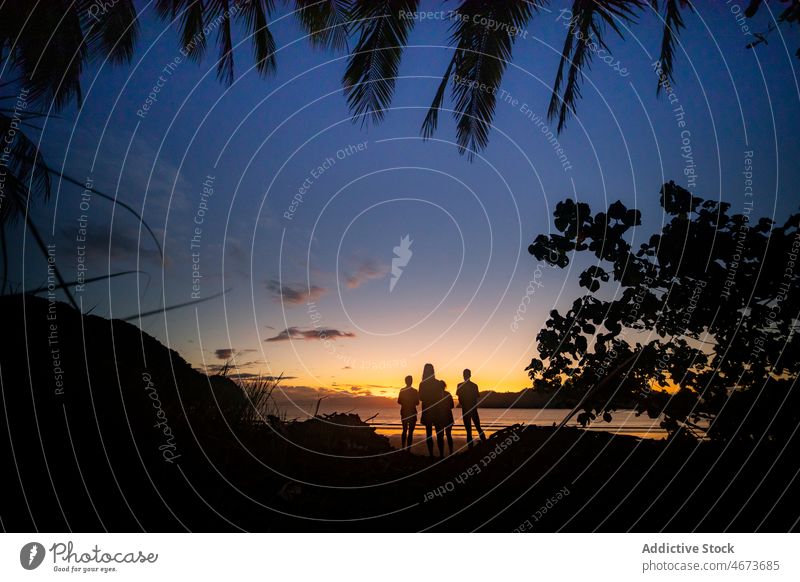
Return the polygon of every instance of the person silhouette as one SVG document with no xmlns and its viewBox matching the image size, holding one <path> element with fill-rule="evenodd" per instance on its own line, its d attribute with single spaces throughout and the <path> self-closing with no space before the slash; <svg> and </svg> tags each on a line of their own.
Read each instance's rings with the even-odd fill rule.
<svg viewBox="0 0 800 582">
<path fill-rule="evenodd" d="M 401 408 L 401 419 L 402 425 L 401 444 L 402 448 L 409 449 L 412 444 L 414 432 L 417 420 L 417 405 L 420 401 L 418 391 L 412 385 L 413 379 L 411 375 L 405 376 L 405 387 L 400 390 L 397 401 Z"/>
<path fill-rule="evenodd" d="M 442 410 L 445 399 L 443 382 L 435 378 L 435 372 L 432 364 L 426 363 L 423 369 L 422 380 L 419 384 L 419 394 L 422 410 L 420 419 L 426 430 L 426 440 L 429 456 L 433 459 L 433 442 L 432 433 L 435 428 L 440 457 L 444 457 L 444 430 Z"/>
<path fill-rule="evenodd" d="M 462 419 L 465 427 L 468 447 L 472 448 L 473 444 L 471 425 L 474 425 L 479 435 L 482 442 L 486 442 L 486 437 L 480 425 L 480 421 L 478 413 L 479 390 L 477 385 L 471 381 L 471 372 L 468 368 L 463 371 L 464 382 L 459 384 L 456 391 L 462 411 Z"/>
<path fill-rule="evenodd" d="M 445 385 L 444 398 L 442 404 L 442 412 L 444 432 L 450 455 L 453 455 L 453 443 L 452 430 L 454 423 L 454 419 L 452 411 L 454 407 L 454 401 L 452 395 L 447 391 Z"/>
</svg>

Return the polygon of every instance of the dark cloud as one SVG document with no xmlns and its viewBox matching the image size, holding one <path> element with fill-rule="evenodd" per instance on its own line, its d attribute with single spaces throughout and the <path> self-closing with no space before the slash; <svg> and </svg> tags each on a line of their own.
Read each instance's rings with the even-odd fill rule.
<svg viewBox="0 0 800 582">
<path fill-rule="evenodd" d="M 258 374 L 242 372 L 237 373 L 227 373 L 225 377 L 235 380 L 248 380 L 258 378 L 259 376 Z M 209 367 L 208 373 L 210 373 L 214 371 Z"/>
<path fill-rule="evenodd" d="M 227 375 L 232 378 L 245 379 L 257 379 L 270 382 L 275 382 L 279 381 L 296 379 L 296 376 L 282 376 L 265 375 L 254 373 L 249 373 L 241 372 L 239 373 L 235 373 Z"/>
<path fill-rule="evenodd" d="M 266 288 L 273 296 L 275 300 L 290 305 L 301 305 L 318 300 L 326 292 L 325 288 L 314 285 L 310 286 L 282 284 L 277 280 L 269 280 L 266 284 Z"/>
<path fill-rule="evenodd" d="M 353 274 L 346 276 L 346 284 L 348 288 L 353 289 L 357 288 L 368 280 L 384 278 L 389 273 L 389 269 L 388 265 L 381 265 L 372 260 L 368 259 L 359 264 Z"/>
<path fill-rule="evenodd" d="M 321 340 L 330 339 L 351 338 L 356 337 L 356 333 L 342 331 L 335 329 L 317 328 L 311 328 L 303 329 L 299 327 L 289 327 L 276 335 L 265 340 L 265 342 L 273 342 L 293 340 Z"/>
<path fill-rule="evenodd" d="M 259 362 L 248 362 L 242 366 L 227 366 L 223 364 L 209 364 L 205 366 L 205 370 L 197 369 L 199 371 L 211 375 L 216 374 L 224 370 L 228 378 L 245 380 L 250 379 L 260 379 L 265 381 L 292 380 L 298 378 L 295 376 L 282 376 L 266 375 L 258 373 L 236 371 L 242 368 Z"/>
<path fill-rule="evenodd" d="M 243 354 L 255 352 L 257 350 L 251 349 L 247 349 L 237 350 L 233 348 L 222 348 L 214 350 L 214 354 L 217 359 L 224 360 L 229 360 Z M 257 362 L 248 362 L 244 364 L 239 364 L 242 366 L 250 365 Z"/>
</svg>

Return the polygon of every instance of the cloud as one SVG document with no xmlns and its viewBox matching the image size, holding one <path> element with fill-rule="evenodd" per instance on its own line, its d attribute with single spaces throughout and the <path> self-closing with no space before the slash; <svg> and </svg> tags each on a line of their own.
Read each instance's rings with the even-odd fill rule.
<svg viewBox="0 0 800 582">
<path fill-rule="evenodd" d="M 291 380 L 298 378 L 295 376 L 284 376 L 264 375 L 256 373 L 248 373 L 240 372 L 242 373 L 228 374 L 232 377 L 237 377 L 241 379 L 258 379 L 264 381 L 273 382 Z"/>
<path fill-rule="evenodd" d="M 234 354 L 234 350 L 230 348 L 222 348 L 220 349 L 216 349 L 214 353 L 216 358 L 222 360 L 229 360 Z"/>
<path fill-rule="evenodd" d="M 226 371 L 225 375 L 227 378 L 240 380 L 257 378 L 259 375 L 254 373 L 240 372 L 231 372 L 230 369 L 226 370 L 224 365 L 206 365 L 205 370 L 199 369 L 197 370 L 203 372 L 209 375 L 214 375 L 224 370 Z"/>
<path fill-rule="evenodd" d="M 323 340 L 328 339 L 351 338 L 356 337 L 356 333 L 341 331 L 336 329 L 316 328 L 311 328 L 303 329 L 299 327 L 289 327 L 276 335 L 263 341 L 272 342 L 294 340 Z"/>
<path fill-rule="evenodd" d="M 233 348 L 222 348 L 214 350 L 214 354 L 217 359 L 224 360 L 229 360 L 243 354 L 255 352 L 257 350 L 251 349 L 247 349 L 237 350 Z M 242 366 L 251 365 L 257 362 L 248 362 L 244 364 L 239 364 Z"/>
<path fill-rule="evenodd" d="M 383 278 L 389 273 L 389 269 L 388 265 L 381 265 L 372 260 L 368 259 L 360 263 L 353 274 L 346 276 L 346 284 L 348 288 L 353 289 L 357 288 L 364 283 L 370 280 Z"/>
<path fill-rule="evenodd" d="M 296 379 L 296 376 L 279 376 L 250 372 L 239 371 L 243 368 L 262 363 L 257 361 L 253 361 L 238 365 L 229 366 L 225 364 L 206 364 L 203 369 L 198 368 L 196 369 L 209 375 L 217 374 L 224 371 L 227 377 L 234 379 L 258 379 L 266 381 L 283 381 Z"/>
<path fill-rule="evenodd" d="M 326 292 L 326 288 L 313 285 L 309 287 L 302 285 L 283 285 L 277 280 L 268 280 L 266 286 L 267 290 L 272 293 L 276 301 L 291 305 L 301 305 L 310 302 L 316 301 Z"/>
</svg>

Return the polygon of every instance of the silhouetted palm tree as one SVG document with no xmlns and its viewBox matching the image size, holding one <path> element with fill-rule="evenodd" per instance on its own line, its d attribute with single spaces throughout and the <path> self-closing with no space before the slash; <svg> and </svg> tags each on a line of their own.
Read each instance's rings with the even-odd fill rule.
<svg viewBox="0 0 800 582">
<path fill-rule="evenodd" d="M 427 138 L 433 135 L 449 83 L 460 151 L 470 156 L 486 146 L 495 107 L 495 95 L 499 88 L 517 37 L 545 2 L 528 0 L 461 0 L 449 16 L 452 21 L 449 43 L 453 53 L 422 126 L 422 135 Z M 624 29 L 645 11 L 655 11 L 664 22 L 660 54 L 661 76 L 658 80 L 657 91 L 667 82 L 672 83 L 678 35 L 684 26 L 683 13 L 692 9 L 689 0 L 574 0 L 568 12 L 564 45 L 553 85 L 548 117 L 557 121 L 557 132 L 562 131 L 579 98 L 582 77 L 598 47 L 606 49 L 606 34 L 611 30 L 622 38 Z M 359 41 L 351 55 L 344 78 L 344 86 L 350 108 L 356 119 L 379 122 L 391 101 L 404 44 L 415 21 L 407 15 L 418 9 L 419 0 L 352 0 L 351 31 L 359 32 Z M 800 0 L 790 0 L 778 18 L 778 22 L 800 22 Z M 759 0 L 752 0 L 744 14 L 753 17 L 763 3 Z"/>
<path fill-rule="evenodd" d="M 5 79 L 0 86 L 0 139 L 10 139 L 11 151 L 3 160 L 4 178 L 3 193 L 8 202 L 0 205 L 0 241 L 3 253 L 2 293 L 7 289 L 7 266 L 6 225 L 22 217 L 41 251 L 47 254 L 45 242 L 28 214 L 32 203 L 50 199 L 52 174 L 84 189 L 84 184 L 48 166 L 36 144 L 25 131 L 37 130 L 34 120 L 59 112 L 72 101 L 82 104 L 81 75 L 87 64 L 99 60 L 128 64 L 133 56 L 139 28 L 138 15 L 132 0 L 101 3 L 94 0 L 7 0 L 0 5 L 0 79 Z M 207 43 L 206 30 L 216 30 L 219 50 L 217 73 L 221 81 L 230 84 L 234 81 L 233 22 L 242 24 L 253 47 L 256 70 L 264 76 L 275 70 L 275 44 L 267 23 L 275 7 L 273 0 L 156 0 L 156 9 L 161 17 L 179 22 L 182 47 L 192 59 L 199 60 L 204 54 Z M 347 0 L 294 0 L 294 12 L 313 45 L 337 50 L 346 47 L 351 3 Z M 137 217 L 160 246 L 152 230 L 131 207 L 91 187 L 93 193 L 120 205 Z M 69 291 L 69 285 L 54 264 L 58 287 L 63 290 L 74 307 L 78 307 Z"/>
<path fill-rule="evenodd" d="M 45 252 L 44 242 L 26 212 L 33 200 L 47 200 L 51 192 L 50 175 L 53 171 L 46 164 L 33 140 L 26 134 L 26 130 L 36 130 L 34 120 L 60 110 L 74 98 L 80 104 L 82 100 L 80 77 L 86 63 L 96 59 L 108 59 L 118 63 L 130 61 L 138 33 L 136 11 L 131 0 L 119 0 L 100 10 L 89 1 L 52 0 L 47 2 L 11 1 L 3 2 L 0 24 L 0 53 L 3 76 L 12 78 L 1 85 L 5 93 L 0 98 L 0 130 L 4 140 L 10 141 L 12 150 L 5 161 L 6 170 L 4 194 L 8 202 L 0 208 L 0 236 L 3 240 L 5 269 L 5 229 L 8 222 L 23 216 L 38 246 Z M 61 286 L 67 285 L 57 268 L 55 274 Z M 28 110 L 35 105 L 40 105 L 40 111 Z M 68 292 L 69 301 L 77 308 L 73 298 Z M 3 285 L 5 290 L 6 277 L 4 272 Z"/>
</svg>

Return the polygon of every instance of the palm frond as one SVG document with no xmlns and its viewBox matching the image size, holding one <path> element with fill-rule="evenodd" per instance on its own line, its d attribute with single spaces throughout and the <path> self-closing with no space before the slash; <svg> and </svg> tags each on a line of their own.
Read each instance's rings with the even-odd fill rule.
<svg viewBox="0 0 800 582">
<path fill-rule="evenodd" d="M 309 34 L 309 38 L 313 46 L 339 51 L 347 48 L 347 41 L 349 33 L 349 19 L 352 6 L 352 0 L 295 0 L 298 21 L 305 31 Z"/>
<path fill-rule="evenodd" d="M 198 62 L 206 51 L 207 39 L 204 28 L 205 21 L 204 17 L 206 10 L 202 0 L 174 0 L 170 1 L 159 2 L 165 6 L 160 12 L 166 17 L 169 13 L 173 18 L 179 15 L 180 27 L 180 39 L 182 51 L 190 58 Z"/>
<path fill-rule="evenodd" d="M 568 115 L 574 112 L 576 104 L 581 95 L 580 86 L 584 69 L 590 65 L 593 45 L 610 51 L 602 36 L 608 26 L 621 37 L 624 37 L 619 23 L 634 21 L 636 12 L 646 6 L 645 0 L 575 0 L 571 10 L 572 17 L 567 25 L 567 34 L 552 92 L 548 113 L 549 119 L 558 118 L 558 133 L 564 128 Z M 567 69 L 565 85 L 564 80 L 565 67 Z M 564 83 L 563 95 L 560 91 Z"/>
<path fill-rule="evenodd" d="M 49 177 L 50 170 L 35 143 L 28 138 L 20 127 L 21 120 L 0 112 L 0 135 L 9 136 L 13 135 L 13 140 L 10 145 L 10 151 L 6 159 L 7 171 L 6 194 L 15 199 L 16 204 L 6 204 L 0 205 L 0 222 L 14 222 L 20 215 L 20 209 L 29 208 L 32 199 L 39 201 L 47 201 L 51 194 L 51 185 Z"/>
<path fill-rule="evenodd" d="M 800 22 L 800 0 L 789 0 L 787 5 L 781 12 L 778 18 L 778 22 L 796 23 Z M 800 54 L 800 49 L 798 49 L 798 54 Z"/>
<path fill-rule="evenodd" d="M 0 295 L 5 295 L 8 284 L 8 269 L 9 265 L 8 254 L 8 248 L 6 239 L 5 224 L 0 220 L 0 251 L 2 254 L 2 281 L 0 285 Z"/>
<path fill-rule="evenodd" d="M 233 47 L 230 12 L 230 0 L 212 0 L 209 6 L 208 14 L 206 19 L 211 21 L 217 23 L 217 42 L 219 51 L 219 55 L 217 67 L 217 78 L 223 83 L 228 86 L 232 85 L 234 78 L 234 68 Z"/>
<path fill-rule="evenodd" d="M 50 2 L 9 2 L 3 9 L 3 26 L 0 30 L 0 46 L 9 46 L 7 58 L 16 70 L 23 86 L 30 91 L 30 99 L 51 103 L 56 110 L 60 110 L 73 99 L 82 102 L 80 78 L 88 53 L 77 5 L 67 0 L 54 0 Z"/>
<path fill-rule="evenodd" d="M 49 290 L 59 290 L 97 282 L 103 280 L 108 280 L 131 274 L 145 274 L 145 272 L 140 270 L 127 270 L 93 277 L 82 280 L 77 280 L 66 282 L 62 285 L 61 284 L 53 286 L 49 285 L 42 286 L 22 292 L 26 294 L 33 295 L 43 293 Z"/>
<path fill-rule="evenodd" d="M 57 111 L 74 99 L 81 105 L 82 95 L 80 77 L 86 63 L 91 59 L 109 57 L 113 63 L 130 62 L 138 35 L 138 23 L 133 0 L 119 0 L 101 5 L 87 0 L 52 0 L 48 2 L 32 2 L 13 0 L 4 3 L 0 23 L 0 48 L 14 75 L 14 79 L 3 84 L 29 90 L 29 98 Z"/>
<path fill-rule="evenodd" d="M 115 205 L 120 206 L 134 216 L 150 235 L 156 246 L 160 257 L 163 261 L 164 256 L 162 248 L 154 231 L 138 212 L 129 205 L 121 200 L 117 197 L 113 197 L 98 190 L 93 187 L 89 187 L 75 178 L 51 168 L 47 168 L 48 173 L 55 175 L 64 180 L 74 185 L 91 192 L 95 195 L 111 202 Z"/>
<path fill-rule="evenodd" d="M 438 124 L 438 114 L 441 108 L 444 97 L 455 63 L 455 58 L 452 58 L 442 78 L 431 105 L 423 122 L 421 131 L 424 139 L 429 139 L 434 134 Z"/>
<path fill-rule="evenodd" d="M 457 46 L 451 63 L 453 74 L 451 85 L 454 101 L 454 114 L 457 124 L 457 141 L 460 153 L 469 152 L 470 160 L 475 152 L 485 148 L 488 143 L 488 136 L 495 109 L 496 95 L 508 62 L 511 58 L 515 38 L 528 23 L 537 5 L 523 0 L 463 0 L 456 11 L 451 42 Z"/>
<path fill-rule="evenodd" d="M 247 32 L 252 35 L 252 39 L 255 63 L 259 73 L 264 75 L 274 72 L 276 67 L 275 53 L 276 45 L 268 26 L 268 18 L 274 8 L 272 0 L 253 0 L 242 7 L 242 14 Z"/>
<path fill-rule="evenodd" d="M 416 12 L 419 0 L 355 0 L 352 11 L 351 20 L 354 30 L 359 33 L 359 41 L 350 56 L 343 79 L 344 91 L 354 119 L 361 118 L 362 124 L 370 119 L 374 122 L 379 122 L 383 119 L 386 108 L 390 105 L 404 45 L 414 22 L 414 18 L 408 18 L 404 14 Z"/>
<path fill-rule="evenodd" d="M 204 298 L 192 300 L 168 306 L 161 307 L 132 315 L 119 318 L 123 321 L 132 321 L 173 310 L 206 302 L 222 296 L 230 291 L 232 289 L 226 289 L 226 290 Z"/>
<path fill-rule="evenodd" d="M 84 0 L 81 7 L 82 26 L 87 32 L 87 42 L 90 56 L 108 56 L 111 61 L 116 64 L 129 63 L 133 57 L 135 47 L 139 34 L 139 25 L 136 9 L 132 0 L 118 0 L 100 10 L 97 3 Z"/>
<path fill-rule="evenodd" d="M 11 199 L 18 207 L 17 211 L 24 217 L 25 223 L 42 255 L 47 259 L 50 255 L 50 251 L 34 222 L 32 218 L 27 211 L 27 208 L 20 206 L 22 202 L 21 197 L 16 196 Z M 73 308 L 80 312 L 80 309 L 71 292 L 68 285 L 56 263 L 48 261 L 48 268 L 51 268 L 56 280 L 68 299 Z M 11 179 L 12 183 L 16 181 L 13 176 L 7 176 Z M 17 183 L 16 188 L 20 188 Z"/>
<path fill-rule="evenodd" d="M 155 8 L 158 14 L 161 18 L 175 18 L 183 7 L 189 3 L 185 0 L 156 0 Z"/>
<path fill-rule="evenodd" d="M 665 0 L 664 27 L 661 46 L 660 61 L 662 73 L 666 79 L 673 83 L 674 59 L 674 55 L 677 43 L 677 37 L 681 29 L 685 27 L 681 11 L 687 8 L 691 10 L 691 4 L 686 0 Z M 657 96 L 662 88 L 662 82 L 657 83 Z"/>
<path fill-rule="evenodd" d="M 762 4 L 762 0 L 750 0 L 748 5 L 744 12 L 746 17 L 751 18 L 756 14 Z"/>
</svg>

